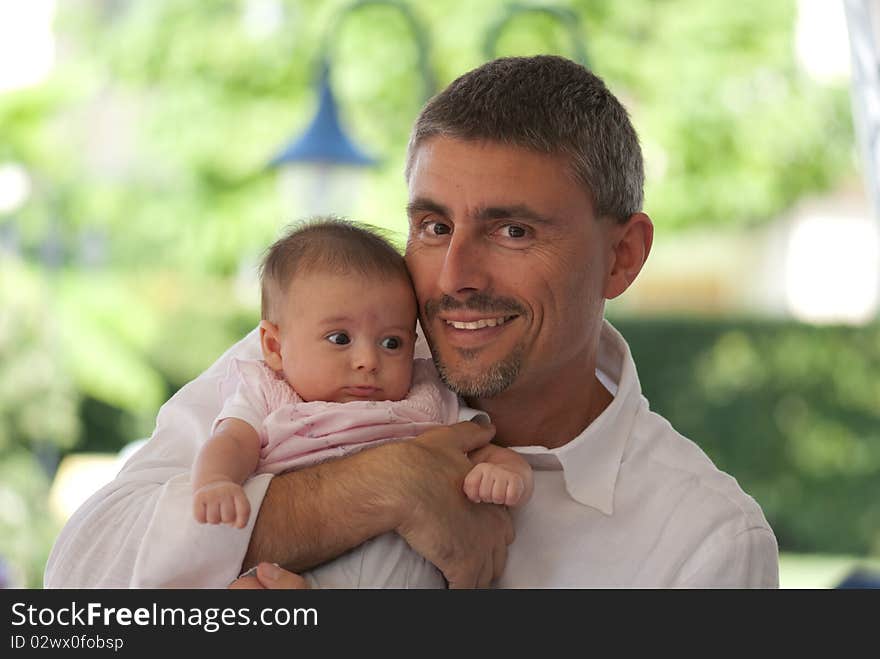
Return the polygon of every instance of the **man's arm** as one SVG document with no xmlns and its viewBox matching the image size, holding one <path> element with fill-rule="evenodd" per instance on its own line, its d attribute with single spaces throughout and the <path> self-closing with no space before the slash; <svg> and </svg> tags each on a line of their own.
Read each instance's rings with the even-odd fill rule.
<svg viewBox="0 0 880 659">
<path fill-rule="evenodd" d="M 344 458 L 273 478 L 259 512 L 242 569 L 248 569 L 259 562 L 277 563 L 300 572 L 331 559 L 370 538 L 392 530 L 401 534 L 414 550 L 436 565 L 444 574 L 451 587 L 485 587 L 502 572 L 508 545 L 514 537 L 509 514 L 500 507 L 470 503 L 462 493 L 462 481 L 472 465 L 466 453 L 487 443 L 495 429 L 467 422 L 430 431 L 415 440 L 384 445 Z"/>
<path fill-rule="evenodd" d="M 209 435 L 211 426 L 227 393 L 221 390 L 232 358 L 253 359 L 260 357 L 259 336 L 255 330 L 230 349 L 210 368 L 175 394 L 160 410 L 155 431 L 149 442 L 133 455 L 113 481 L 94 494 L 70 518 L 55 542 L 46 567 L 44 585 L 49 588 L 206 587 L 224 587 L 236 577 L 248 543 L 253 521 L 244 530 L 198 524 L 192 516 L 190 471 L 197 452 Z M 252 509 L 258 509 L 272 476 L 262 475 L 251 479 L 244 486 Z"/>
</svg>

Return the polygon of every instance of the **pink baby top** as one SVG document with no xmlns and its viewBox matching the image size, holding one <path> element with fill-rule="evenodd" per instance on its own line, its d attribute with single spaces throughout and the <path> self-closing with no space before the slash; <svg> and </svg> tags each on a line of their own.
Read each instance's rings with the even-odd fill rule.
<svg viewBox="0 0 880 659">
<path fill-rule="evenodd" d="M 415 359 L 412 385 L 406 398 L 398 401 L 355 401 L 343 403 L 302 400 L 288 383 L 261 360 L 244 360 L 234 359 L 220 391 L 235 391 L 226 397 L 222 410 L 214 422 L 212 430 L 225 418 L 238 418 L 251 425 L 258 433 L 261 443 L 260 459 L 255 473 L 278 473 L 314 464 L 382 443 L 412 438 L 440 424 L 452 424 L 458 421 L 458 398 L 442 384 L 430 359 Z"/>
</svg>

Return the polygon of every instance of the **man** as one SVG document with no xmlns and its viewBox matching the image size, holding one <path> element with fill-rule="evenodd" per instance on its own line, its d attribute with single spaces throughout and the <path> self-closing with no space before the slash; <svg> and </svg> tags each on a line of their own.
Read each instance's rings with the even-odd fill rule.
<svg viewBox="0 0 880 659">
<path fill-rule="evenodd" d="M 398 531 L 414 549 L 439 567 L 452 587 L 547 587 L 639 586 L 652 587 L 777 587 L 778 559 L 776 540 L 758 505 L 693 444 L 647 407 L 626 342 L 603 318 L 605 300 L 622 294 L 636 278 L 651 249 L 654 228 L 642 207 L 643 171 L 640 147 L 625 110 L 599 79 L 578 64 L 554 56 L 498 59 L 462 76 L 427 104 L 413 128 L 407 162 L 410 232 L 406 255 L 420 304 L 420 321 L 443 379 L 471 407 L 487 411 L 494 425 L 485 427 L 466 422 L 295 473 L 251 479 L 245 488 L 257 514 L 245 531 L 199 527 L 189 519 L 189 465 L 220 405 L 216 387 L 231 356 L 256 356 L 258 342 L 250 335 L 162 408 L 152 441 L 70 520 L 54 548 L 46 573 L 46 586 L 225 586 L 242 570 L 265 561 L 301 571 L 327 561 L 385 531 Z M 502 507 L 468 502 L 460 484 L 470 465 L 466 454 L 493 439 L 524 454 L 535 469 L 534 498 L 512 520 Z"/>
</svg>

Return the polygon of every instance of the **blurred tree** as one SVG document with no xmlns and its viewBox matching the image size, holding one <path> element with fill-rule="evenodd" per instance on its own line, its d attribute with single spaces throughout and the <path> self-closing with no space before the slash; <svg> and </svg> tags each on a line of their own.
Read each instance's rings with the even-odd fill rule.
<svg viewBox="0 0 880 659">
<path fill-rule="evenodd" d="M 80 394 L 65 366 L 45 282 L 32 271 L 7 258 L 0 265 L 0 559 L 9 562 L 10 579 L 15 578 L 14 586 L 38 586 L 51 542 L 59 526 L 48 513 L 47 505 L 49 482 L 61 452 L 72 447 L 79 437 L 81 425 L 76 412 Z"/>
</svg>

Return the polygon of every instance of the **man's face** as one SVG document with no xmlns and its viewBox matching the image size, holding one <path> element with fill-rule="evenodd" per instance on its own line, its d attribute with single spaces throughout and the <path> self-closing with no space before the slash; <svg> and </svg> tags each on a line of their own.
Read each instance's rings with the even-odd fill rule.
<svg viewBox="0 0 880 659">
<path fill-rule="evenodd" d="M 597 221 L 587 191 L 571 177 L 565 158 L 491 142 L 464 141 L 446 137 L 433 137 L 420 145 L 414 156 L 409 183 L 409 237 L 406 256 L 419 300 L 421 321 L 440 372 L 449 387 L 470 399 L 489 398 L 517 387 L 532 389 L 588 366 L 594 358 L 604 306 L 604 292 L 610 256 L 610 220 Z"/>
</svg>

